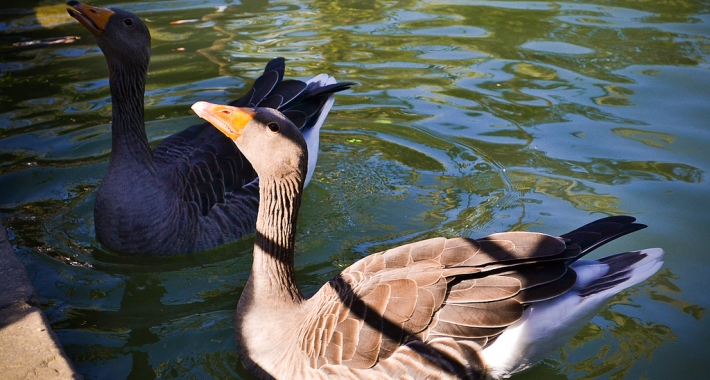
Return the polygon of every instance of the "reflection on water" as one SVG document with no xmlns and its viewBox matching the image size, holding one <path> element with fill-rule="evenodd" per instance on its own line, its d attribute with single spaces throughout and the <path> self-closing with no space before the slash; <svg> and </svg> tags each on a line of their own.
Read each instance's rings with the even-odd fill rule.
<svg viewBox="0 0 710 380">
<path fill-rule="evenodd" d="M 704 315 L 709 304 L 704 292 L 710 260 L 699 250 L 707 233 L 708 154 L 710 10 L 705 3 L 692 1 L 585 3 L 431 1 L 242 1 L 205 0 L 198 2 L 127 2 L 120 5 L 146 18 L 154 40 L 146 98 L 147 132 L 152 145 L 198 120 L 188 109 L 195 100 L 224 101 L 237 97 L 274 55 L 287 57 L 287 76 L 306 78 L 324 72 L 359 85 L 339 97 L 323 131 L 318 168 L 305 195 L 299 223 L 297 272 L 307 293 L 362 256 L 397 244 L 434 236 L 478 236 L 502 230 L 532 230 L 563 233 L 601 214 L 632 213 L 651 227 L 612 245 L 620 250 L 662 245 L 667 250 L 666 267 L 645 283 L 622 293 L 561 350 L 517 379 L 587 378 L 697 378 L 706 361 L 702 356 L 710 328 Z M 234 352 L 232 316 L 250 269 L 251 238 L 195 256 L 170 258 L 122 257 L 106 251 L 95 241 L 92 212 L 95 192 L 108 163 L 110 144 L 110 98 L 105 61 L 91 36 L 58 6 L 29 1 L 17 6 L 0 5 L 0 217 L 33 281 L 52 324 L 80 372 L 89 378 L 249 378 Z"/>
</svg>

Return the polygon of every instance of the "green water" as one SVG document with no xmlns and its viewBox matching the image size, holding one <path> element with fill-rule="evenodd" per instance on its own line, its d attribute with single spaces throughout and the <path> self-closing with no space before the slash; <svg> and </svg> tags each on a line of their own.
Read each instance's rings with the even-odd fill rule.
<svg viewBox="0 0 710 380">
<path fill-rule="evenodd" d="M 648 281 L 621 293 L 564 348 L 516 379 L 619 378 L 638 379 L 707 378 L 710 332 L 708 320 L 710 261 L 705 242 L 710 234 L 710 4 L 706 1 L 590 1 L 570 2 L 376 1 L 370 0 L 256 1 L 205 0 L 113 3 L 99 0 L 91 5 L 117 5 L 138 13 L 152 30 L 153 52 L 146 94 L 147 133 L 153 143 L 198 121 L 188 107 L 198 100 L 225 102 L 243 92 L 272 56 L 287 58 L 287 76 L 306 79 L 322 72 L 359 84 L 351 91 L 339 95 L 323 131 L 318 166 L 306 193 L 299 221 L 297 275 L 308 292 L 360 257 L 401 243 L 439 235 L 476 237 L 503 230 L 533 230 L 560 234 L 604 215 L 630 213 L 650 227 L 611 244 L 594 257 L 623 250 L 660 246 L 666 250 L 665 266 Z M 185 258 L 127 258 L 105 251 L 94 239 L 92 205 L 109 157 L 110 99 L 105 62 L 91 35 L 54 2 L 26 1 L 0 4 L 0 217 L 38 292 L 46 314 L 78 371 L 88 379 L 251 379 L 237 358 L 231 320 L 250 267 L 251 239 Z M 13 43 L 79 35 L 74 43 L 17 46 Z"/>
</svg>

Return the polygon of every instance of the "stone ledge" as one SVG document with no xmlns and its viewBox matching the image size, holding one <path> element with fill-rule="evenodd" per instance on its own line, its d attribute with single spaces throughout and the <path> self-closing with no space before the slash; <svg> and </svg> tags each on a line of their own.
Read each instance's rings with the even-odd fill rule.
<svg viewBox="0 0 710 380">
<path fill-rule="evenodd" d="M 50 327 L 48 321 L 38 306 L 36 294 L 23 267 L 9 242 L 5 228 L 0 223 L 0 367 L 3 371 L 0 375 L 3 379 L 26 379 L 30 380 L 59 379 L 82 379 L 66 356 L 56 336 Z"/>
</svg>

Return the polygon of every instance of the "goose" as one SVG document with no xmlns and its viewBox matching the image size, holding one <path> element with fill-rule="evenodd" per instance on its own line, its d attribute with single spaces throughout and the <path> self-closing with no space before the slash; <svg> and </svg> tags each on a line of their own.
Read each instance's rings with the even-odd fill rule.
<svg viewBox="0 0 710 380">
<path fill-rule="evenodd" d="M 261 379 L 499 379 L 530 367 L 571 338 L 616 293 L 648 278 L 662 266 L 663 249 L 657 248 L 620 253 L 597 260 L 581 260 L 584 255 L 610 241 L 646 227 L 629 216 L 612 216 L 600 219 L 558 237 L 535 232 L 504 232 L 480 238 L 434 238 L 396 247 L 359 259 L 308 297 L 301 293 L 295 276 L 294 251 L 297 221 L 309 152 L 299 130 L 279 111 L 263 108 L 243 108 L 199 102 L 191 106 L 197 115 L 213 124 L 235 142 L 260 176 L 260 198 L 251 272 L 238 303 L 235 319 L 235 332 L 239 355 L 246 368 Z"/>
<path fill-rule="evenodd" d="M 117 8 L 97 8 L 75 1 L 68 1 L 68 13 L 92 33 L 107 62 L 112 105 L 112 136 L 111 155 L 107 171 L 97 191 L 94 212 L 94 221 L 97 240 L 108 249 L 123 254 L 150 254 L 163 255 L 195 253 L 228 243 L 253 232 L 258 206 L 258 180 L 253 168 L 231 141 L 208 123 L 195 125 L 166 138 L 151 150 L 146 134 L 144 120 L 144 93 L 150 54 L 150 33 L 144 22 L 133 13 Z M 319 139 L 319 131 L 333 104 L 333 94 L 349 88 L 352 83 L 337 83 L 333 77 L 321 74 L 305 82 L 297 80 L 284 80 L 285 59 L 277 58 L 268 63 L 247 94 L 231 103 L 236 106 L 257 106 L 278 109 L 299 127 L 308 144 L 310 172 L 316 167 Z"/>
</svg>

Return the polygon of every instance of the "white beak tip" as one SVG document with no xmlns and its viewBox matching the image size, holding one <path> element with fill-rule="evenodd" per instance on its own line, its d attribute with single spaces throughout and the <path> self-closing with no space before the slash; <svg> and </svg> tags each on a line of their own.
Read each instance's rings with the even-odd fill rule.
<svg viewBox="0 0 710 380">
<path fill-rule="evenodd" d="M 191 109 L 199 116 L 203 114 L 207 110 L 211 107 L 213 106 L 213 104 L 203 101 L 198 101 L 191 106 Z"/>
</svg>

